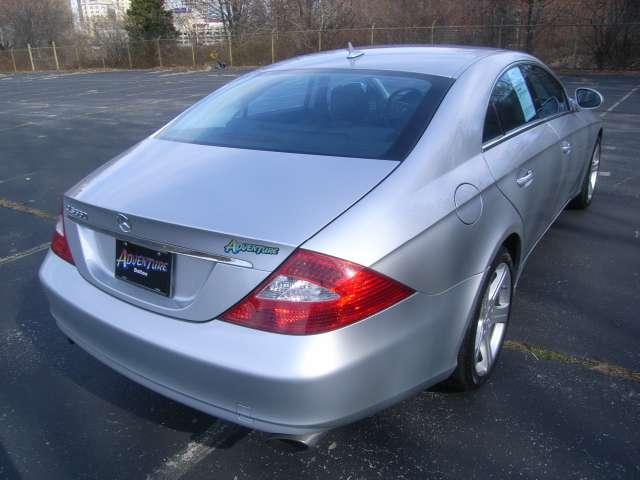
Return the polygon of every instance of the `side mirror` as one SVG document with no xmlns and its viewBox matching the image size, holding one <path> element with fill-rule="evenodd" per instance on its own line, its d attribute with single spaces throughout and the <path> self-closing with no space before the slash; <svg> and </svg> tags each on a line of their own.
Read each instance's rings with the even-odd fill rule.
<svg viewBox="0 0 640 480">
<path fill-rule="evenodd" d="M 575 90 L 575 100 L 579 107 L 586 109 L 596 109 L 602 104 L 604 100 L 602 95 L 597 91 L 593 89 L 581 87 Z"/>
</svg>

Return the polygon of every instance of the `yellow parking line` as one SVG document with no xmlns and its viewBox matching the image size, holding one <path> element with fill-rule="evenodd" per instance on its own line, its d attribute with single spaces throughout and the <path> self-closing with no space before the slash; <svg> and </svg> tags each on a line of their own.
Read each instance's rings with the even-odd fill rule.
<svg viewBox="0 0 640 480">
<path fill-rule="evenodd" d="M 0 257 L 0 266 L 9 263 L 13 262 L 36 253 L 40 252 L 50 247 L 50 243 L 45 243 L 24 251 L 5 257 Z"/>
<path fill-rule="evenodd" d="M 524 342 L 508 340 L 504 344 L 506 349 L 523 352 L 531 355 L 537 360 L 543 360 L 554 361 L 566 364 L 580 366 L 600 373 L 609 376 L 640 383 L 640 372 L 635 372 L 620 366 L 588 358 L 570 355 L 554 351 L 538 346 L 530 345 Z"/>
<path fill-rule="evenodd" d="M 0 197 L 0 207 L 10 209 L 18 212 L 23 213 L 29 214 L 41 218 L 54 220 L 58 217 L 42 210 L 41 210 L 16 202 L 6 199 Z"/>
</svg>

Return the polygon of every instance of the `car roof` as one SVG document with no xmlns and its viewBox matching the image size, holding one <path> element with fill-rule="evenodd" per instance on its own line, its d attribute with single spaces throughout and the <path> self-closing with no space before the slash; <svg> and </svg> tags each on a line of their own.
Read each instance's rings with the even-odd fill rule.
<svg viewBox="0 0 640 480">
<path fill-rule="evenodd" d="M 515 52 L 511 51 L 484 47 L 460 46 L 413 46 L 382 46 L 358 48 L 353 48 L 364 54 L 354 59 L 347 59 L 348 52 L 347 48 L 297 57 L 274 64 L 264 70 L 269 70 L 345 68 L 400 71 L 413 73 L 437 75 L 452 78 L 456 78 L 470 66 L 485 57 L 502 54 L 506 57 L 512 57 Z"/>
</svg>

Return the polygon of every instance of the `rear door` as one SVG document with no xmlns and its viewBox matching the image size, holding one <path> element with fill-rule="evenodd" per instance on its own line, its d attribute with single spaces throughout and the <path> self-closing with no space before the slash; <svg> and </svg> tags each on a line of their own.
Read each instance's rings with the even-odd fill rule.
<svg viewBox="0 0 640 480">
<path fill-rule="evenodd" d="M 500 76 L 491 95 L 484 127 L 483 142 L 484 157 L 500 189 L 520 213 L 524 226 L 524 234 L 523 245 L 525 253 L 529 252 L 544 233 L 552 220 L 559 202 L 559 190 L 563 180 L 558 171 L 558 137 L 553 129 L 544 121 L 536 118 L 536 108 L 531 94 L 519 66 L 513 66 Z"/>
<path fill-rule="evenodd" d="M 575 194 L 581 182 L 587 159 L 588 130 L 585 123 L 572 111 L 562 85 L 546 70 L 539 65 L 531 64 L 525 64 L 520 67 L 527 82 L 537 112 L 536 119 L 545 119 L 559 137 L 559 147 L 557 173 L 562 178 L 556 211 L 560 211 Z"/>
</svg>

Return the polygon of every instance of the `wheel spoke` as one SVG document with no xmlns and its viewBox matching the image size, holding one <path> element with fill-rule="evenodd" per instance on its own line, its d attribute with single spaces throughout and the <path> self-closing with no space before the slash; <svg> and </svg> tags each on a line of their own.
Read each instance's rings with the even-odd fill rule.
<svg viewBox="0 0 640 480">
<path fill-rule="evenodd" d="M 483 336 L 476 350 L 475 360 L 475 364 L 476 372 L 480 375 L 484 375 L 488 372 L 489 366 L 488 360 L 490 353 L 487 352 L 486 344 L 484 336 Z"/>
<path fill-rule="evenodd" d="M 501 289 L 503 287 L 508 271 L 508 267 L 504 264 L 500 264 L 496 270 L 494 279 L 491 283 L 489 287 L 489 294 L 488 296 L 490 305 L 494 305 Z"/>
<path fill-rule="evenodd" d="M 492 317 L 493 323 L 506 323 L 508 319 L 509 313 L 508 303 L 507 305 L 494 308 L 492 313 Z"/>
<path fill-rule="evenodd" d="M 476 332 L 476 336 L 474 346 L 475 344 L 476 357 L 483 338 L 484 328 L 484 324 L 481 320 L 477 325 Z"/>
<path fill-rule="evenodd" d="M 488 331 L 483 339 L 483 356 L 486 362 L 486 370 L 488 371 L 492 365 L 493 361 L 493 353 L 491 347 L 491 331 Z"/>
</svg>

